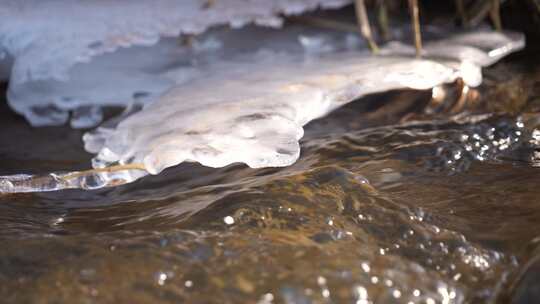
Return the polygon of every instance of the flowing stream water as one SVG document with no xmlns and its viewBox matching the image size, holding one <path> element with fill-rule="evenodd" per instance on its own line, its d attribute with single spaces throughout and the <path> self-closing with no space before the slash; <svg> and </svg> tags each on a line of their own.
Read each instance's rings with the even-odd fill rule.
<svg viewBox="0 0 540 304">
<path fill-rule="evenodd" d="M 4 303 L 362 303 L 528 303 L 540 295 L 540 169 L 540 115 L 540 72 L 526 55 L 517 55 L 489 69 L 482 90 L 482 110 L 453 115 L 450 110 L 430 105 L 431 92 L 401 91 L 369 96 L 307 125 L 300 160 L 288 168 L 255 170 L 242 165 L 213 169 L 186 163 L 128 185 L 92 191 L 72 190 L 44 193 L 0 195 L 0 300 Z M 39 173 L 84 167 L 91 157 L 82 149 L 81 132 L 64 127 L 33 129 L 3 106 L 0 122 L 0 174 Z"/>
</svg>

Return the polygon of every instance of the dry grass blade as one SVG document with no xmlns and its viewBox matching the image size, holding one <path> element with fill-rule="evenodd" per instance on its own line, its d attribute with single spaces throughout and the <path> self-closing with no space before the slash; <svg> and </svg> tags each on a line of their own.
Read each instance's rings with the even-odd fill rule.
<svg viewBox="0 0 540 304">
<path fill-rule="evenodd" d="M 497 31 L 502 31 L 502 25 L 500 13 L 500 4 L 499 0 L 492 0 L 492 5 L 489 14 L 490 14 L 490 18 L 494 26 Z"/>
<path fill-rule="evenodd" d="M 361 33 L 368 43 L 369 47 L 373 53 L 378 54 L 379 49 L 373 38 L 371 29 L 368 18 L 365 4 L 364 0 L 355 0 L 355 5 L 357 20 L 359 24 Z"/>
<path fill-rule="evenodd" d="M 123 171 L 130 170 L 137 170 L 146 171 L 145 165 L 141 164 L 134 163 L 134 164 L 121 165 L 111 166 L 103 168 L 99 168 L 82 171 L 75 172 L 71 173 L 61 176 L 61 179 L 66 180 L 66 181 L 72 179 L 90 175 L 98 173 L 107 173 Z"/>
<path fill-rule="evenodd" d="M 377 3 L 377 17 L 381 35 L 383 39 L 383 40 L 387 41 L 391 39 L 391 34 L 389 25 L 388 12 L 385 0 L 378 0 Z"/>
<path fill-rule="evenodd" d="M 462 25 L 466 27 L 468 26 L 468 22 L 467 14 L 465 8 L 465 4 L 464 6 L 463 0 L 455 0 L 455 2 L 457 13 Z"/>
<path fill-rule="evenodd" d="M 419 13 L 418 0 L 409 0 L 409 7 L 412 21 L 412 25 L 414 34 L 414 41 L 416 52 L 416 57 L 421 57 L 422 47 L 421 33 L 420 30 Z"/>
</svg>

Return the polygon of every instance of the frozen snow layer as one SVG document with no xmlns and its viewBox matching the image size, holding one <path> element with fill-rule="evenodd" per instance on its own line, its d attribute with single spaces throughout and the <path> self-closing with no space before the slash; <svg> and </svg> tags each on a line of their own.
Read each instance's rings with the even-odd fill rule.
<svg viewBox="0 0 540 304">
<path fill-rule="evenodd" d="M 214 25 L 229 25 L 239 27 L 249 23 L 271 26 L 280 26 L 282 21 L 280 15 L 297 14 L 320 7 L 325 8 L 338 8 L 350 2 L 350 0 L 155 0 L 95 0 L 91 1 L 69 0 L 1 0 L 0 5 L 0 61 L 3 54 L 7 54 L 14 59 L 10 80 L 10 104 L 19 112 L 25 115 L 33 125 L 63 124 L 68 118 L 67 110 L 76 109 L 79 105 L 87 106 L 90 101 L 72 99 L 68 96 L 63 99 L 41 99 L 39 103 L 23 94 L 29 91 L 44 91 L 55 80 L 58 87 L 63 86 L 61 82 L 69 80 L 73 77 L 86 77 L 79 75 L 74 75 L 71 69 L 73 65 L 90 61 L 95 56 L 112 52 L 119 48 L 134 46 L 154 45 L 161 37 L 175 37 L 181 34 L 199 34 Z M 6 64 L 0 62 L 0 77 L 5 78 Z M 40 113 L 53 110 L 58 114 L 47 117 Z M 33 112 L 28 110 L 36 106 Z"/>
<path fill-rule="evenodd" d="M 356 49 L 361 43 L 354 36 L 319 33 L 314 35 L 293 30 L 278 31 L 255 29 L 245 29 L 222 41 L 219 56 L 209 56 L 205 62 L 168 69 L 167 74 L 184 79 L 141 111 L 130 116 L 111 128 L 102 127 L 84 136 L 85 147 L 89 152 L 97 153 L 93 166 L 102 167 L 114 164 L 142 164 L 152 175 L 185 161 L 198 162 L 209 167 L 222 167 L 232 163 L 244 163 L 253 168 L 287 166 L 296 161 L 300 154 L 299 140 L 303 134 L 303 126 L 310 121 L 326 114 L 336 108 L 367 94 L 401 88 L 427 89 L 460 77 L 471 87 L 481 83 L 481 67 L 492 63 L 511 52 L 523 47 L 524 41 L 521 34 L 483 31 L 460 34 L 425 43 L 425 53 L 423 59 L 414 59 L 414 48 L 396 42 L 387 45 L 378 57 Z M 185 68 L 190 72 L 186 81 Z"/>
</svg>

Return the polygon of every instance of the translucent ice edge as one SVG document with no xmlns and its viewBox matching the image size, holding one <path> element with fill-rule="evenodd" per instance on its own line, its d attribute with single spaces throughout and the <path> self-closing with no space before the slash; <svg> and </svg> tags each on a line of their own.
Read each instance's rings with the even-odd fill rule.
<svg viewBox="0 0 540 304">
<path fill-rule="evenodd" d="M 492 64 L 504 56 L 523 47 L 524 39 L 522 35 L 510 32 L 500 33 L 484 30 L 447 36 L 438 40 L 426 41 L 423 59 L 415 59 L 413 47 L 396 42 L 390 43 L 382 49 L 380 56 L 373 56 L 363 49 L 363 44 L 357 35 L 320 31 L 298 27 L 285 30 L 268 30 L 253 28 L 235 31 L 217 30 L 198 39 L 189 51 L 178 47 L 178 40 L 163 39 L 154 46 L 145 48 L 132 48 L 96 58 L 91 64 L 75 67 L 74 79 L 62 87 L 55 87 L 56 92 L 93 92 L 88 100 L 97 104 L 106 97 L 131 97 L 138 84 L 142 86 L 143 97 L 151 96 L 151 103 L 138 112 L 109 127 L 104 126 L 84 135 L 85 149 L 97 155 L 92 163 L 95 168 L 130 165 L 142 166 L 146 171 L 126 170 L 75 174 L 67 173 L 38 176 L 21 175 L 0 177 L 0 192 L 50 191 L 71 188 L 91 189 L 128 183 L 147 174 L 157 174 L 166 168 L 188 161 L 211 167 L 222 167 L 232 163 L 244 163 L 253 168 L 286 166 L 295 162 L 300 154 L 299 140 L 303 134 L 303 126 L 313 119 L 323 116 L 334 109 L 367 94 L 402 88 L 428 89 L 461 77 L 470 87 L 481 84 L 481 67 Z M 103 90 L 87 90 L 88 79 L 99 79 Z M 146 80 L 153 81 L 154 90 L 147 90 Z M 116 89 L 124 93 L 115 96 Z M 146 76 L 138 79 L 139 72 Z M 150 57 L 159 59 L 144 61 Z M 86 70 L 88 74 L 78 72 Z"/>
<path fill-rule="evenodd" d="M 90 190 L 116 186 L 132 182 L 146 175 L 145 171 L 130 169 L 132 170 L 110 171 L 98 172 L 93 170 L 87 171 L 79 171 L 56 173 L 51 173 L 38 175 L 24 174 L 20 174 L 5 176 L 0 176 L 0 193 L 20 193 L 45 192 L 72 189 L 79 189 Z"/>
<path fill-rule="evenodd" d="M 303 126 L 312 120 L 318 118 L 343 105 L 367 94 L 402 88 L 427 89 L 461 78 L 471 87 L 481 84 L 481 67 L 491 64 L 511 52 L 523 47 L 523 36 L 513 33 L 501 33 L 486 31 L 465 33 L 426 43 L 424 57 L 420 59 L 413 58 L 414 48 L 398 43 L 392 43 L 383 48 L 380 56 L 373 56 L 366 52 L 330 49 L 321 53 L 306 55 L 305 50 L 295 51 L 296 37 L 289 37 L 288 31 L 280 31 L 274 39 L 284 51 L 253 47 L 230 58 L 216 60 L 198 68 L 190 82 L 175 86 L 141 111 L 123 120 L 115 128 L 100 128 L 84 136 L 86 150 L 97 154 L 93 165 L 100 167 L 112 164 L 142 164 L 150 174 L 157 174 L 166 168 L 188 161 L 211 167 L 222 167 L 234 163 L 244 163 L 253 168 L 288 166 L 296 161 L 300 154 L 299 140 L 303 135 Z M 323 39 L 318 36 L 311 39 Z"/>
</svg>

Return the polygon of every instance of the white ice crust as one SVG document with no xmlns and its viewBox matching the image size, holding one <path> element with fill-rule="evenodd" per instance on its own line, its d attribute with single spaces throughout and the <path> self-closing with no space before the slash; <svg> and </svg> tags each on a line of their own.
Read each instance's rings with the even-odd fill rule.
<svg viewBox="0 0 540 304">
<path fill-rule="evenodd" d="M 102 127 L 84 136 L 85 147 L 89 152 L 97 153 L 93 166 L 101 167 L 113 164 L 143 163 L 148 172 L 156 174 L 167 168 L 186 161 L 197 162 L 210 167 L 221 167 L 234 163 L 244 163 L 253 168 L 287 166 L 296 161 L 300 154 L 299 140 L 303 135 L 303 126 L 312 120 L 322 116 L 336 108 L 367 94 L 402 88 L 426 89 L 461 78 L 471 87 L 481 84 L 481 67 L 491 64 L 510 52 L 523 48 L 523 38 L 520 34 L 485 31 L 465 33 L 426 43 L 422 60 L 414 58 L 414 48 L 395 42 L 384 47 L 379 56 L 374 56 L 364 49 L 357 36 L 327 32 L 314 32 L 298 27 L 280 31 L 256 28 L 248 28 L 233 32 L 214 32 L 201 37 L 202 41 L 214 40 L 221 48 L 207 51 L 196 63 L 171 68 L 164 73 L 180 81 L 141 111 L 125 119 L 113 128 Z M 169 41 L 163 41 L 155 47 L 166 49 Z"/>
<path fill-rule="evenodd" d="M 367 94 L 403 88 L 426 89 L 461 78 L 471 87 L 481 84 L 481 68 L 524 46 L 524 36 L 509 32 L 500 33 L 483 30 L 453 35 L 446 31 L 439 37 L 427 38 L 422 59 L 415 59 L 413 47 L 399 42 L 388 43 L 377 56 L 370 55 L 358 34 L 336 32 L 297 25 L 277 29 L 249 26 L 242 29 L 216 28 L 196 37 L 187 46 L 180 41 L 179 34 L 199 34 L 211 26 L 227 24 L 235 28 L 251 23 L 276 27 L 282 25 L 280 14 L 291 15 L 320 7 L 337 9 L 351 0 L 97 0 L 87 1 L 65 0 L 2 0 L 0 4 L 0 77 L 9 77 L 8 99 L 11 108 L 24 115 L 33 126 L 65 124 L 68 120 L 73 127 L 87 128 L 100 124 L 103 106 L 144 105 L 143 109 L 114 123 L 105 124 L 84 136 L 85 149 L 96 154 L 93 167 L 104 167 L 116 164 L 142 164 L 150 174 L 157 174 L 166 168 L 188 161 L 212 167 L 221 167 L 234 163 L 244 163 L 253 168 L 287 166 L 296 161 L 300 153 L 299 140 L 303 135 L 303 126 L 312 120 L 325 115 L 334 109 Z M 125 181 L 131 181 L 145 174 L 127 171 Z M 19 176 L 17 182 L 26 184 L 27 176 Z M 107 184 L 108 174 L 102 184 Z"/>
<path fill-rule="evenodd" d="M 91 125 L 92 112 L 95 120 L 100 118 L 99 108 L 89 108 L 101 104 L 125 105 L 133 100 L 118 93 L 98 101 L 93 94 L 83 94 L 79 89 L 88 91 L 96 88 L 93 78 L 102 76 L 94 74 L 89 78 L 87 69 L 77 72 L 72 69 L 73 65 L 90 61 L 96 56 L 113 52 L 119 48 L 134 46 L 154 45 L 161 37 L 176 37 L 180 34 L 198 34 L 215 25 L 229 25 L 234 28 L 250 23 L 275 27 L 280 26 L 282 22 L 281 16 L 297 14 L 318 8 L 337 8 L 349 3 L 350 0 L 154 0 L 93 0 L 89 1 L 71 0 L 1 0 L 0 5 L 0 79 L 10 75 L 9 100 L 11 107 L 25 116 L 35 126 L 64 124 L 69 118 L 69 111 L 76 111 L 75 116 L 83 116 L 91 120 L 71 122 L 76 127 L 87 127 Z M 119 91 L 126 89 L 121 85 L 147 82 L 151 76 L 138 72 L 136 81 L 118 81 Z M 153 90 L 161 90 L 172 83 L 153 82 Z M 74 78 L 83 86 L 69 90 L 72 85 L 65 82 Z M 115 71 L 117 62 L 112 61 L 107 72 Z M 124 69 L 124 75 L 115 75 L 120 77 L 131 74 Z M 90 67 L 91 72 L 96 71 Z"/>
</svg>

